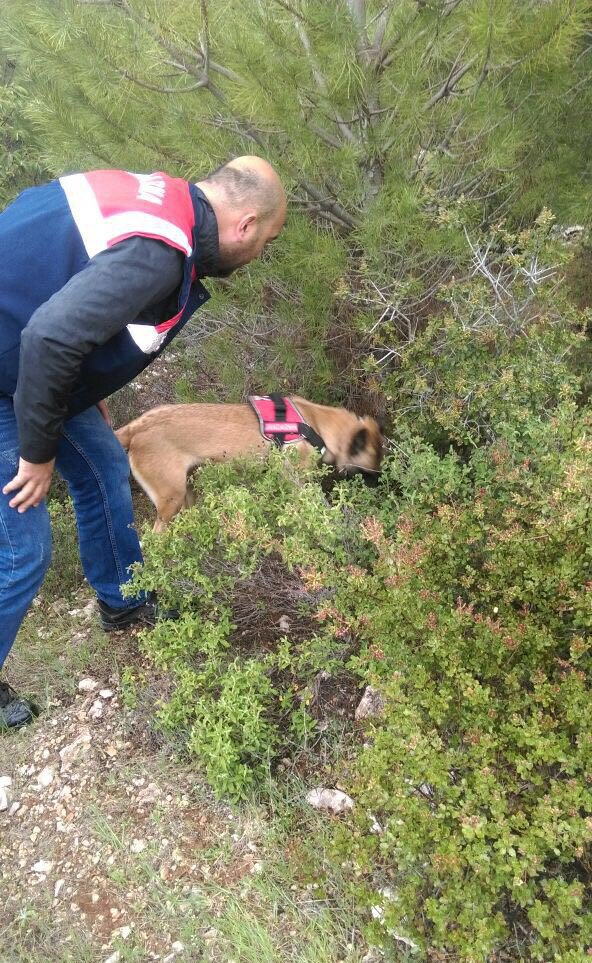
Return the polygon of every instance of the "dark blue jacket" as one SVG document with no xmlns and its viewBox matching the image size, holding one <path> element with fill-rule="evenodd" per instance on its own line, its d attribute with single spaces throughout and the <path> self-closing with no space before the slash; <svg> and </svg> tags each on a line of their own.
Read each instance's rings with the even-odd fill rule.
<svg viewBox="0 0 592 963">
<path fill-rule="evenodd" d="M 39 399 L 39 409 L 32 417 L 26 453 L 21 440 L 21 456 L 38 462 L 52 458 L 64 417 L 80 412 L 125 385 L 157 357 L 209 295 L 196 276 L 196 256 L 200 243 L 200 227 L 210 242 L 213 227 L 217 249 L 217 227 L 210 207 L 204 219 L 204 195 L 191 184 L 161 175 L 132 175 L 125 172 L 92 172 L 24 191 L 0 216 L 0 251 L 2 262 L 0 289 L 0 393 L 14 395 L 24 423 L 34 403 L 33 377 L 42 378 L 44 358 L 30 351 L 33 361 L 28 358 L 26 338 L 44 323 L 43 343 L 51 354 L 51 299 L 67 304 L 68 284 L 77 292 L 77 311 L 84 319 L 84 278 L 91 282 L 90 262 L 117 264 L 126 246 L 135 253 L 148 245 L 153 254 L 174 259 L 176 286 L 155 314 L 153 303 L 137 298 L 138 314 L 129 305 L 130 316 L 116 320 L 109 332 L 97 324 L 97 331 L 83 332 L 82 349 L 69 355 L 68 345 L 60 344 L 60 360 L 66 370 L 55 380 L 68 383 L 61 397 Z M 138 202 L 130 195 L 130 184 L 145 193 Z M 95 176 L 94 191 L 89 200 L 85 192 L 91 177 Z M 163 205 L 161 195 L 169 188 L 173 199 Z M 19 364 L 25 357 L 27 371 L 19 372 Z M 95 292 L 87 287 L 89 302 Z"/>
</svg>

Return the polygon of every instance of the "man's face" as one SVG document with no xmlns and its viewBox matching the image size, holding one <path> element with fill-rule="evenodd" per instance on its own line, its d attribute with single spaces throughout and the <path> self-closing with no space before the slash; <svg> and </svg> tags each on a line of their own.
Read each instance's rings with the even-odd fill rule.
<svg viewBox="0 0 592 963">
<path fill-rule="evenodd" d="M 234 240 L 226 241 L 221 238 L 219 242 L 219 251 L 217 276 L 227 276 L 237 269 L 249 263 L 253 260 L 261 256 L 267 245 L 277 238 L 283 226 L 286 214 L 282 211 L 280 215 L 261 223 L 256 220 L 249 224 L 241 240 Z"/>
</svg>

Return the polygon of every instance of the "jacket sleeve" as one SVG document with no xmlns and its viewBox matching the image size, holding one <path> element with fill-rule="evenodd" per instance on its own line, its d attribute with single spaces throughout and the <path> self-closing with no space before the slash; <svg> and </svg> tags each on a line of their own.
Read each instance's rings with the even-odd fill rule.
<svg viewBox="0 0 592 963">
<path fill-rule="evenodd" d="M 158 240 L 134 236 L 97 255 L 61 289 L 35 311 L 21 336 L 19 372 L 14 401 L 22 458 L 36 464 L 50 461 L 55 455 L 63 422 L 66 416 L 69 394 L 76 381 L 83 359 L 97 346 L 106 342 L 145 311 L 168 298 L 179 288 L 182 278 L 184 257 L 181 252 Z"/>
</svg>

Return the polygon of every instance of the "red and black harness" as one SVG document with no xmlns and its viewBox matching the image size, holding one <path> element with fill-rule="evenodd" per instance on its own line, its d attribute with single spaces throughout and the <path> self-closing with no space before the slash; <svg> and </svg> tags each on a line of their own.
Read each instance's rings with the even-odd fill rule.
<svg viewBox="0 0 592 963">
<path fill-rule="evenodd" d="M 249 396 L 248 400 L 258 417 L 261 433 L 264 438 L 280 447 L 305 440 L 318 450 L 321 455 L 325 454 L 326 446 L 322 438 L 311 426 L 307 424 L 296 406 L 292 400 L 277 393 L 273 393 L 266 396 Z"/>
</svg>

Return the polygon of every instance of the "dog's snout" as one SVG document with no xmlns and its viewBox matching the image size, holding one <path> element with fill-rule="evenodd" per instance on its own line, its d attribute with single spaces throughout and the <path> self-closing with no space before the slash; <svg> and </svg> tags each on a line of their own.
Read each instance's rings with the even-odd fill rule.
<svg viewBox="0 0 592 963">
<path fill-rule="evenodd" d="M 361 470 L 360 474 L 361 474 L 365 482 L 366 486 L 374 488 L 378 486 L 379 482 L 379 473 L 374 471 L 369 471 Z"/>
</svg>

